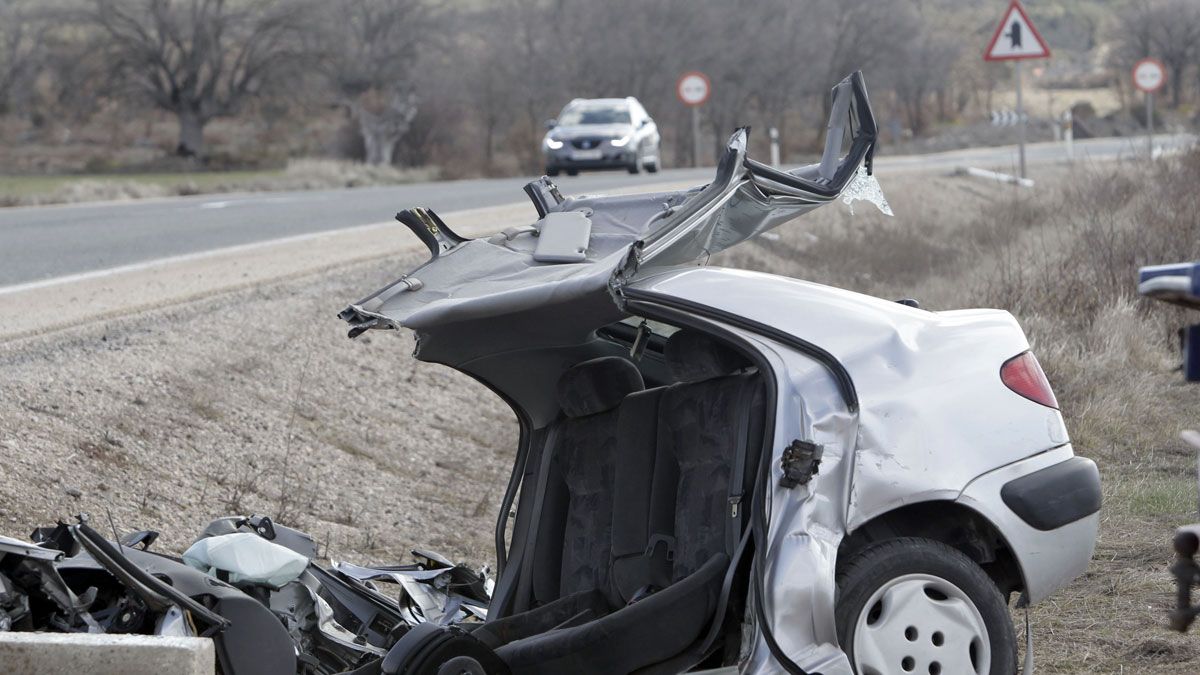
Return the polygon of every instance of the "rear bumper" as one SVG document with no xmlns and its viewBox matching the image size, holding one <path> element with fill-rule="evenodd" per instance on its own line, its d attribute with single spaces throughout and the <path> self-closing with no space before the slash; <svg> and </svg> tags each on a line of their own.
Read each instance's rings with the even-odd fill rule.
<svg viewBox="0 0 1200 675">
<path fill-rule="evenodd" d="M 1098 512 L 1101 505 L 1101 493 L 1099 473 L 1095 463 L 1083 457 L 1074 457 L 1007 482 L 1001 489 L 1001 497 L 1005 504 L 1027 524 L 1041 531 L 1053 530 Z"/>
<path fill-rule="evenodd" d="M 958 501 L 989 519 L 1002 534 L 1020 566 L 1029 603 L 1038 602 L 1072 581 L 1086 570 L 1094 550 L 1099 523 L 1100 491 L 1099 474 L 1092 460 L 1075 456 L 1069 443 L 977 477 L 962 491 Z"/>
</svg>

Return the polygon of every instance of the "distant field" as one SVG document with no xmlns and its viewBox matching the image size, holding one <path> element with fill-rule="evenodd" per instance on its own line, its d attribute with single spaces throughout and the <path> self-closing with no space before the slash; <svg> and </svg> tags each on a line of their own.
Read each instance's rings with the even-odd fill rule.
<svg viewBox="0 0 1200 675">
<path fill-rule="evenodd" d="M 144 186 L 150 193 L 156 187 L 166 194 L 183 194 L 189 190 L 201 193 L 247 181 L 255 181 L 282 176 L 283 170 L 268 171 L 251 171 L 172 173 L 96 174 L 43 176 L 10 176 L 0 175 L 0 203 L 50 200 L 56 195 L 66 194 L 73 186 L 96 184 L 98 192 L 131 185 Z"/>
<path fill-rule="evenodd" d="M 232 192 L 319 189 L 405 183 L 434 179 L 439 171 L 435 168 L 402 170 L 389 167 L 378 167 L 333 160 L 299 160 L 291 163 L 284 169 L 271 170 L 176 173 L 84 174 L 15 176 L 0 174 L 0 206 L 19 206 L 149 198 L 184 195 Z"/>
</svg>

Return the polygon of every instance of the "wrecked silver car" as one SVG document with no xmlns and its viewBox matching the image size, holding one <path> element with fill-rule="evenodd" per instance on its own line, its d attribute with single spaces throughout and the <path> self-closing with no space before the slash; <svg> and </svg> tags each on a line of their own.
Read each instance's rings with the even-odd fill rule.
<svg viewBox="0 0 1200 675">
<path fill-rule="evenodd" d="M 547 177 L 525 186 L 538 214 L 536 222 L 475 240 L 458 236 L 430 209 L 410 208 L 396 217 L 428 246 L 430 261 L 341 311 L 353 338 L 369 330 L 413 330 L 417 359 L 447 365 L 474 378 L 510 404 L 522 431 L 496 522 L 497 577 L 493 588 L 486 577 L 423 553 L 415 567 L 316 566 L 311 538 L 262 518 L 217 520 L 180 559 L 144 551 L 149 534 L 108 542 L 85 523 L 42 531 L 31 544 L 3 542 L 1 607 L 13 626 L 44 630 L 119 631 L 213 636 L 224 673 L 348 672 L 417 675 L 514 675 L 721 672 L 879 675 L 900 672 L 1012 675 L 1018 653 L 1008 602 L 1037 603 L 1085 571 L 1095 543 L 1101 492 L 1095 464 L 1074 454 L 1053 392 L 1014 317 L 998 309 L 937 312 L 783 277 L 706 266 L 709 257 L 826 204 L 855 196 L 884 204 L 872 171 L 877 129 L 860 73 L 834 87 L 825 152 L 817 164 L 783 172 L 747 157 L 748 129 L 733 133 L 710 184 L 689 190 L 615 197 L 565 197 Z"/>
<path fill-rule="evenodd" d="M 877 131 L 860 73 L 835 86 L 824 155 L 818 164 L 783 172 L 746 157 L 748 129 L 733 134 L 710 184 L 690 190 L 629 196 L 567 198 L 545 177 L 525 187 L 539 215 L 537 222 L 479 239 L 458 237 L 432 210 L 412 209 L 397 215 L 429 248 L 429 262 L 342 311 L 352 338 L 368 330 L 410 329 L 416 333 L 416 358 L 453 367 L 483 383 L 511 406 L 523 432 L 495 533 L 499 574 L 486 622 L 477 626 L 422 626 L 402 636 L 381 664 L 383 673 L 667 673 L 724 667 L 747 673 L 1013 673 L 1018 652 L 1007 600 L 1035 604 L 1085 571 L 1095 544 L 1101 491 L 1095 463 L 1074 455 L 1054 394 L 1015 319 L 1001 310 L 925 311 L 912 302 L 892 302 L 782 277 L 705 266 L 709 257 L 842 197 L 882 197 L 871 171 Z"/>
</svg>

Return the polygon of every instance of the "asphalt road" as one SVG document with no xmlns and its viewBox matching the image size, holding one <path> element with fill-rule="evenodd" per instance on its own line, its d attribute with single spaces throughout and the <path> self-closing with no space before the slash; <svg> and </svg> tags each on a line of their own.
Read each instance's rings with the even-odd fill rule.
<svg viewBox="0 0 1200 675">
<path fill-rule="evenodd" d="M 522 187 L 534 177 L 420 183 L 396 186 L 312 191 L 213 195 L 115 203 L 0 209 L 0 289 L 161 259 L 389 220 L 400 209 L 421 205 L 442 213 L 525 201 Z M 876 164 L 883 177 L 887 170 L 950 170 L 963 165 L 1012 171 L 1016 164 L 1015 146 L 970 149 L 936 154 L 889 157 L 882 153 Z M 663 170 L 656 174 L 596 173 L 555 179 L 565 193 L 580 194 L 668 182 L 704 182 L 712 176 L 712 168 Z M 1144 139 L 1093 139 L 1075 143 L 1076 157 L 1104 160 L 1145 152 Z M 1065 157 L 1062 143 L 1043 143 L 1027 146 L 1029 163 L 1060 161 Z M 1156 140 L 1167 150 L 1191 143 L 1191 137 L 1162 137 Z"/>
</svg>

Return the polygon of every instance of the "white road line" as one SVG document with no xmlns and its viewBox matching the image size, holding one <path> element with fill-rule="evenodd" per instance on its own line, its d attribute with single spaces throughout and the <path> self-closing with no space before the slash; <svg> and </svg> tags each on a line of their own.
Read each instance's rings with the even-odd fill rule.
<svg viewBox="0 0 1200 675">
<path fill-rule="evenodd" d="M 400 227 L 395 221 L 382 222 L 268 240 L 161 258 L 104 269 L 56 277 L 13 285 L 0 287 L 0 295 L 4 295 L 80 281 L 93 280 L 130 272 L 145 270 L 235 253 L 246 252 L 278 245 L 315 240 L 347 233 L 358 233 Z"/>
</svg>

